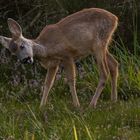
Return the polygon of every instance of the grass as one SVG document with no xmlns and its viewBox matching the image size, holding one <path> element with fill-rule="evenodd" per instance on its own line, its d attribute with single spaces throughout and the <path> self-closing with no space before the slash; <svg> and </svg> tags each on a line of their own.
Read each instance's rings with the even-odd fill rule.
<svg viewBox="0 0 140 140">
<path fill-rule="evenodd" d="M 140 137 L 139 133 L 140 129 L 140 109 L 139 111 L 140 103 L 140 99 L 130 100 L 126 102 L 120 101 L 115 104 L 105 101 L 103 101 L 97 109 L 87 109 L 77 110 L 71 107 L 71 103 L 65 102 L 64 99 L 69 99 L 66 97 L 62 98 L 58 97 L 54 97 L 51 103 L 49 101 L 47 108 L 42 113 L 38 108 L 39 102 L 38 100 L 34 101 L 30 101 L 23 103 L 17 100 L 8 101 L 1 104 L 0 125 L 1 123 L 0 130 L 1 139 L 11 138 L 14 139 L 34 140 L 34 139 L 38 140 L 42 139 L 43 140 L 48 140 L 46 139 L 52 140 L 56 139 L 69 140 L 76 139 L 74 140 L 84 139 L 90 140 L 97 139 L 104 140 L 121 139 L 125 139 L 138 140 Z"/>
<path fill-rule="evenodd" d="M 77 109 L 72 106 L 72 101 L 70 93 L 68 88 L 64 80 L 64 74 L 60 79 L 56 81 L 54 87 L 52 88 L 47 106 L 41 111 L 39 109 L 41 86 L 43 82 L 45 71 L 44 71 L 38 67 L 33 72 L 31 66 L 18 65 L 16 68 L 12 67 L 12 64 L 10 60 L 6 63 L 8 64 L 2 63 L 0 68 L 2 73 L 0 75 L 1 78 L 0 87 L 0 139 L 13 140 L 75 140 L 113 140 L 136 140 L 140 139 L 140 100 L 139 96 L 140 90 L 140 61 L 137 56 L 130 53 L 125 47 L 122 40 L 119 40 L 120 43 L 116 42 L 113 43 L 113 50 L 111 50 L 115 55 L 120 64 L 119 70 L 120 72 L 118 86 L 119 99 L 117 103 L 111 103 L 109 97 L 110 99 L 110 85 L 108 82 L 101 96 L 96 109 L 92 109 L 88 108 L 89 101 L 92 97 L 98 82 L 98 72 L 96 67 L 94 63 L 94 59 L 90 57 L 85 60 L 81 62 L 82 66 L 77 78 L 77 90 L 78 94 L 81 104 L 81 108 Z M 39 81 L 35 85 L 35 81 Z M 20 70 L 16 72 L 18 68 Z M 26 73 L 26 68 L 28 70 Z M 22 78 L 19 80 L 18 78 Z"/>
</svg>

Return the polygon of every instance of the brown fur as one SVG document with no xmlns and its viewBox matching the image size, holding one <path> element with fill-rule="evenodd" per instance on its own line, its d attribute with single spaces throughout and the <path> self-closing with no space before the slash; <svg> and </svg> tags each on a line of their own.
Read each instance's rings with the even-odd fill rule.
<svg viewBox="0 0 140 140">
<path fill-rule="evenodd" d="M 79 58 L 90 54 L 94 54 L 99 68 L 100 74 L 99 84 L 98 85 L 94 96 L 90 104 L 90 105 L 95 107 L 98 99 L 105 85 L 109 72 L 110 72 L 112 79 L 112 90 L 111 99 L 115 101 L 117 100 L 117 83 L 118 67 L 118 63 L 108 51 L 107 47 L 117 26 L 118 22 L 117 17 L 109 12 L 102 9 L 94 8 L 86 9 L 71 15 L 63 19 L 59 22 L 53 25 L 46 26 L 35 41 L 41 44 L 46 47 L 46 59 L 44 56 L 41 62 L 46 63 L 49 59 L 49 63 L 53 63 L 54 59 L 58 63 L 61 61 L 64 65 L 68 80 L 73 99 L 74 105 L 79 107 L 79 102 L 77 96 L 75 86 L 75 71 L 74 60 Z M 46 90 L 42 99 L 41 106 L 45 104 L 48 92 L 48 90 Z M 49 70 L 56 70 L 58 65 L 53 65 L 55 66 L 49 67 Z M 55 75 L 49 78 L 53 79 Z"/>
<path fill-rule="evenodd" d="M 47 26 L 43 29 L 39 35 L 35 40 L 29 41 L 29 44 L 33 44 L 33 55 L 37 57 L 44 68 L 48 69 L 48 71 L 44 85 L 44 90 L 43 95 L 40 106 L 44 106 L 47 101 L 48 94 L 53 84 L 53 83 L 60 64 L 61 62 L 64 66 L 68 82 L 72 96 L 73 102 L 75 106 L 80 106 L 76 91 L 76 87 L 75 85 L 76 81 L 75 77 L 76 77 L 74 60 L 84 57 L 91 54 L 95 56 L 99 70 L 100 76 L 98 85 L 94 95 L 90 103 L 90 107 L 95 107 L 98 99 L 104 87 L 109 74 L 110 72 L 111 78 L 111 85 L 112 89 L 111 98 L 113 101 L 117 101 L 117 86 L 118 68 L 118 64 L 114 57 L 109 53 L 108 48 L 109 43 L 116 28 L 118 23 L 118 18 L 111 13 L 105 10 L 97 8 L 92 8 L 88 9 L 85 9 L 79 12 L 73 14 L 63 19 L 59 22 L 55 24 Z M 16 24 L 13 20 L 10 25 L 10 27 L 13 23 L 13 27 L 15 26 L 17 30 L 11 29 L 11 33 L 12 31 L 15 37 L 21 36 L 21 30 L 20 26 Z M 21 41 L 16 41 L 19 42 Z"/>
</svg>

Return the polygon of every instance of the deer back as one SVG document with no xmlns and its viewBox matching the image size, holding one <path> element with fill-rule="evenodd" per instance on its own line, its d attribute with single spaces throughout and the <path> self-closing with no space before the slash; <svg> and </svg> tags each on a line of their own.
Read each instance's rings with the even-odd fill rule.
<svg viewBox="0 0 140 140">
<path fill-rule="evenodd" d="M 64 57 L 68 56 L 73 57 L 79 57 L 85 55 L 91 54 L 95 48 L 102 45 L 103 46 L 107 46 L 108 43 L 111 39 L 113 33 L 117 26 L 118 22 L 118 20 L 116 16 L 109 12 L 105 10 L 97 8 L 89 8 L 91 9 L 86 9 L 66 17 L 57 23 L 53 25 L 46 26 L 42 31 L 38 37 L 37 39 L 40 43 L 46 47 L 47 47 L 47 51 L 50 56 Z"/>
</svg>

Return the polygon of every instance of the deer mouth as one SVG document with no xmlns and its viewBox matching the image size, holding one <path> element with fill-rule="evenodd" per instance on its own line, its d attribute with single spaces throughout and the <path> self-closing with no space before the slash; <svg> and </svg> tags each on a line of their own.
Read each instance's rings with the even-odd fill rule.
<svg viewBox="0 0 140 140">
<path fill-rule="evenodd" d="M 33 59 L 31 57 L 27 57 L 21 60 L 21 62 L 25 64 L 32 64 L 33 63 Z"/>
</svg>

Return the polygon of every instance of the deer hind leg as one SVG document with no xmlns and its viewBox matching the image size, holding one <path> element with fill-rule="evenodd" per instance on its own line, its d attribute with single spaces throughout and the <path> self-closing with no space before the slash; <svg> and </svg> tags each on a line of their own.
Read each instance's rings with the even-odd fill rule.
<svg viewBox="0 0 140 140">
<path fill-rule="evenodd" d="M 76 78 L 75 65 L 73 59 L 69 58 L 71 59 L 68 59 L 64 61 L 63 60 L 64 67 L 65 73 L 66 71 L 66 76 L 68 81 L 69 87 L 72 95 L 73 103 L 75 107 L 79 107 L 80 105 L 77 95 L 76 90 Z"/>
<path fill-rule="evenodd" d="M 58 66 L 53 66 L 55 67 L 50 67 L 48 70 L 45 81 L 44 86 L 43 96 L 41 100 L 40 107 L 40 108 L 44 106 L 45 106 L 46 102 L 47 102 L 47 98 L 50 90 L 53 85 L 57 71 L 58 71 Z"/>
<path fill-rule="evenodd" d="M 104 47 L 99 48 L 97 51 L 96 49 L 95 55 L 97 63 L 99 70 L 99 75 L 100 73 L 99 78 L 100 76 L 99 81 L 99 82 L 95 92 L 95 94 L 92 99 L 89 106 L 92 107 L 96 107 L 97 102 L 100 95 L 105 86 L 105 84 L 107 80 L 109 72 L 106 57 L 106 48 Z"/>
<path fill-rule="evenodd" d="M 118 71 L 118 63 L 112 55 L 107 51 L 107 61 L 110 73 L 111 77 L 111 89 L 112 87 L 111 92 L 111 100 L 115 102 L 117 101 L 117 85 Z"/>
</svg>

